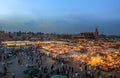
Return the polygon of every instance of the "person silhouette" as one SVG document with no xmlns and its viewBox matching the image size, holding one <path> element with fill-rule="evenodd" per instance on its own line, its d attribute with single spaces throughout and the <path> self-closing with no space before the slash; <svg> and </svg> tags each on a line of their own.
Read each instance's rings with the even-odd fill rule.
<svg viewBox="0 0 120 78">
<path fill-rule="evenodd" d="M 13 78 L 15 78 L 15 72 L 13 72 L 12 75 Z"/>
</svg>

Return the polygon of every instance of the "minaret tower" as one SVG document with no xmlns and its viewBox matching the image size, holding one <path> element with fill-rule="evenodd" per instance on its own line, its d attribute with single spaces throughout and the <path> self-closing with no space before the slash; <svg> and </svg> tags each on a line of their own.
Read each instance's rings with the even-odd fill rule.
<svg viewBox="0 0 120 78">
<path fill-rule="evenodd" d="M 99 38 L 99 33 L 98 28 L 96 28 L 94 34 L 96 40 L 100 39 Z"/>
</svg>

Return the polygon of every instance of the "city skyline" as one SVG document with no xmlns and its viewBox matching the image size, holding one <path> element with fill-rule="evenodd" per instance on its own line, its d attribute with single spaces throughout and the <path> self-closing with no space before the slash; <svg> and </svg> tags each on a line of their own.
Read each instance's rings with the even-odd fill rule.
<svg viewBox="0 0 120 78">
<path fill-rule="evenodd" d="M 70 33 L 89 32 L 93 32 L 96 27 L 100 28 L 99 29 L 99 31 L 102 35 L 102 31 L 104 34 L 113 35 L 120 35 L 120 30 L 119 32 L 120 26 L 120 1 L 118 0 L 112 1 L 114 0 L 105 0 L 107 1 L 102 0 L 98 1 L 92 0 L 91 1 L 87 0 L 81 1 L 83 0 L 73 0 L 65 1 L 47 0 L 24 0 L 4 0 L 0 1 L 0 23 L 0 27 L 7 31 L 31 31 L 36 32 L 53 33 L 53 32 L 60 33 Z"/>
</svg>

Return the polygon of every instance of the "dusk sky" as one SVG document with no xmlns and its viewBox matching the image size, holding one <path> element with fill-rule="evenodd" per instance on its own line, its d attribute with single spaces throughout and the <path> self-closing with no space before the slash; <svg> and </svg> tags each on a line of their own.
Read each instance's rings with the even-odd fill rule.
<svg viewBox="0 0 120 78">
<path fill-rule="evenodd" d="M 101 35 L 102 31 L 104 34 L 111 35 L 120 35 L 120 0 L 0 0 L 0 26 L 3 30 L 8 31 L 32 31 L 37 32 L 39 31 L 47 33 L 51 32 L 62 33 L 73 33 L 86 32 L 90 32 L 94 31 L 97 26 Z"/>
</svg>

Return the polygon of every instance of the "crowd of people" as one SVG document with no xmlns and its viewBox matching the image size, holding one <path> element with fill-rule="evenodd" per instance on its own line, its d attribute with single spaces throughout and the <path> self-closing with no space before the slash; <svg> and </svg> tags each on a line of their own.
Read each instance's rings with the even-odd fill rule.
<svg viewBox="0 0 120 78">
<path fill-rule="evenodd" d="M 19 71 L 9 72 L 9 68 L 12 63 L 16 61 L 12 61 L 12 59 L 17 59 L 17 65 L 23 66 L 26 68 L 23 70 L 26 70 L 30 68 L 34 69 L 38 69 L 39 71 L 39 73 L 35 74 L 27 74 L 28 76 L 26 77 L 31 78 L 29 77 L 34 78 L 49 78 L 54 75 L 63 75 L 67 77 L 68 78 L 118 78 L 116 74 L 112 71 L 106 73 L 101 70 L 100 71 L 100 66 L 92 67 L 94 66 L 89 65 L 84 62 L 80 61 L 78 66 L 71 62 L 67 63 L 62 59 L 53 59 L 52 57 L 48 56 L 47 55 L 43 53 L 38 50 L 37 49 L 37 48 L 33 46 L 29 46 L 31 47 L 25 48 L 24 47 L 17 49 L 13 48 L 7 49 L 3 52 L 2 57 L 1 63 L 2 65 L 3 70 L 2 73 L 3 71 L 3 76 L 9 75 L 7 74 L 9 73 L 12 75 L 8 78 L 12 77 L 10 78 L 17 78 L 17 74 L 15 74 Z"/>
</svg>

